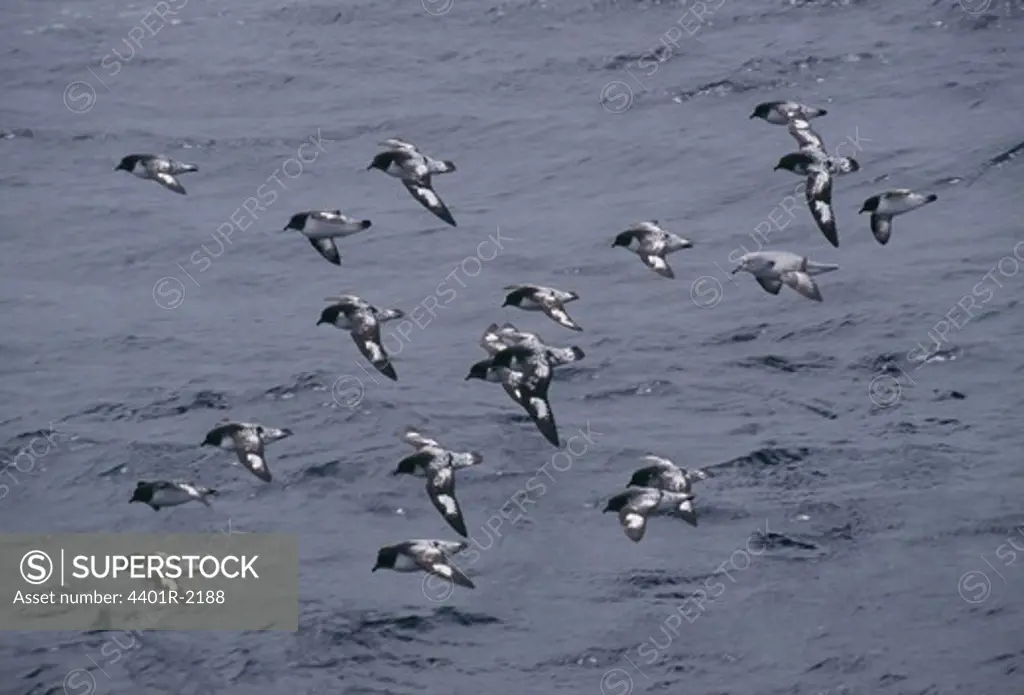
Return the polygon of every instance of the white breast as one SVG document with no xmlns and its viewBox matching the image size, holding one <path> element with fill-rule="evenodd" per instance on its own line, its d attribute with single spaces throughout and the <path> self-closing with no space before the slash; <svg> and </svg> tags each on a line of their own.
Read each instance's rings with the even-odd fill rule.
<svg viewBox="0 0 1024 695">
<path fill-rule="evenodd" d="M 411 557 L 399 554 L 396 559 L 394 570 L 398 572 L 412 572 L 419 571 L 422 569 Z"/>
</svg>

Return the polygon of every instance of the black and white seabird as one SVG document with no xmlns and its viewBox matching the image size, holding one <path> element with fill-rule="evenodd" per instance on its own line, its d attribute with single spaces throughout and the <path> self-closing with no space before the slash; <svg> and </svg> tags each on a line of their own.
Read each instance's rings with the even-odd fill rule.
<svg viewBox="0 0 1024 695">
<path fill-rule="evenodd" d="M 154 511 L 158 511 L 163 507 L 177 506 L 192 501 L 199 501 L 208 507 L 212 506 L 206 497 L 218 495 L 217 490 L 211 489 L 180 481 L 139 481 L 134 491 L 130 502 L 141 502 L 149 505 Z"/>
<path fill-rule="evenodd" d="M 811 276 L 837 270 L 839 265 L 811 262 L 807 257 L 784 251 L 762 251 L 744 254 L 740 257 L 738 266 L 732 270 L 732 274 L 742 271 L 751 273 L 764 290 L 774 295 L 778 294 L 783 284 L 787 285 L 805 297 L 819 302 L 823 299 L 819 288 Z"/>
<path fill-rule="evenodd" d="M 394 545 L 380 547 L 374 567 L 370 570 L 374 572 L 381 568 L 403 573 L 423 571 L 472 590 L 476 586 L 452 561 L 450 556 L 458 553 L 467 547 L 467 543 L 428 539 L 407 541 Z"/>
<path fill-rule="evenodd" d="M 832 175 L 840 175 L 859 171 L 860 167 L 859 163 L 855 158 L 828 154 L 826 145 L 820 135 L 813 130 L 808 120 L 800 118 L 793 118 L 788 125 L 788 132 L 798 143 L 800 152 L 808 154 L 818 159 Z M 802 172 L 798 175 L 805 175 L 809 172 Z"/>
<path fill-rule="evenodd" d="M 267 483 L 271 482 L 272 477 L 264 455 L 265 444 L 285 438 L 292 435 L 292 430 L 266 427 L 256 423 L 236 423 L 232 422 L 218 426 L 207 433 L 202 445 L 218 447 L 235 453 L 240 463 L 260 479 Z"/>
<path fill-rule="evenodd" d="M 915 192 L 909 189 L 894 189 L 869 198 L 863 203 L 860 213 L 871 212 L 870 220 L 872 233 L 880 244 L 885 245 L 889 240 L 891 233 L 892 218 L 923 206 L 938 199 L 936 194 Z"/>
<path fill-rule="evenodd" d="M 380 373 L 393 380 L 398 380 L 395 370 L 381 343 L 380 332 L 380 322 L 400 317 L 401 313 L 396 310 L 380 310 L 359 297 L 354 295 L 343 295 L 334 299 L 336 303 L 323 310 L 317 325 L 325 323 L 349 330 L 353 339 L 360 351 Z"/>
<path fill-rule="evenodd" d="M 656 219 L 634 224 L 616 236 L 612 244 L 613 247 L 621 246 L 633 251 L 639 256 L 643 263 L 660 275 L 667 278 L 674 278 L 674 274 L 666 259 L 666 255 L 675 251 L 693 247 L 692 242 L 662 228 Z"/>
<path fill-rule="evenodd" d="M 468 536 L 463 514 L 455 495 L 455 471 L 479 464 L 483 458 L 479 452 L 455 452 L 432 446 L 423 446 L 415 453 L 405 457 L 398 464 L 392 475 L 402 475 L 423 476 L 427 478 L 426 490 L 434 506 L 454 530 L 464 537 Z"/>
<path fill-rule="evenodd" d="M 572 330 L 579 331 L 583 330 L 567 313 L 564 305 L 579 298 L 577 293 L 560 290 L 544 286 L 529 284 L 508 285 L 504 289 L 508 292 L 502 306 L 513 306 L 526 311 L 542 311 L 553 320 L 563 326 Z"/>
<path fill-rule="evenodd" d="M 417 146 L 410 142 L 397 137 L 393 137 L 377 144 L 390 150 L 402 150 L 414 152 L 422 156 L 430 174 L 442 174 L 456 172 L 456 165 L 451 160 L 436 160 L 420 150 Z"/>
<path fill-rule="evenodd" d="M 796 118 L 810 119 L 827 115 L 827 110 L 803 105 L 789 101 L 773 101 L 758 104 L 749 118 L 760 118 L 771 124 L 780 125 L 787 125 L 791 119 Z"/>
<path fill-rule="evenodd" d="M 442 448 L 438 441 L 424 435 L 413 427 L 407 427 L 401 436 L 402 440 L 411 445 L 414 449 L 418 450 L 429 447 Z"/>
<path fill-rule="evenodd" d="M 186 191 L 176 177 L 181 174 L 198 171 L 198 166 L 182 163 L 162 155 L 148 154 L 131 154 L 122 158 L 115 171 L 124 170 L 139 178 L 155 181 L 170 190 L 185 196 Z"/>
<path fill-rule="evenodd" d="M 671 505 L 678 509 L 688 500 L 692 499 L 693 495 L 686 493 L 678 493 L 652 488 L 641 488 L 627 489 L 613 497 L 607 502 L 604 512 L 617 512 L 621 524 L 626 536 L 635 542 L 639 542 L 643 537 L 646 529 L 647 517 L 663 505 Z"/>
<path fill-rule="evenodd" d="M 458 226 L 447 207 L 432 187 L 432 175 L 455 171 L 455 165 L 450 161 L 435 160 L 426 156 L 410 143 L 396 139 L 392 139 L 380 144 L 388 148 L 374 157 L 366 170 L 378 169 L 393 177 L 400 179 L 411 195 L 422 205 L 442 220 L 454 227 Z"/>
<path fill-rule="evenodd" d="M 508 368 L 513 374 L 517 372 L 522 376 L 512 379 L 513 385 L 510 394 L 527 412 L 543 436 L 555 446 L 559 447 L 559 438 L 553 412 L 548 399 L 548 394 L 552 373 L 552 368 L 544 349 L 539 346 L 531 346 L 521 343 L 504 349 L 490 357 L 492 368 Z"/>
<path fill-rule="evenodd" d="M 711 476 L 704 471 L 695 469 L 690 471 L 678 467 L 669 459 L 652 455 L 647 455 L 642 458 L 650 464 L 633 472 L 627 487 L 635 486 L 653 488 L 680 493 L 691 493 L 693 482 L 705 480 Z M 685 499 L 680 505 L 678 509 L 680 516 L 693 525 L 697 526 L 697 516 L 693 506 L 693 499 Z"/>
<path fill-rule="evenodd" d="M 359 220 L 343 215 L 339 209 L 331 211 L 310 211 L 294 214 L 282 231 L 297 230 L 308 238 L 312 246 L 327 260 L 333 264 L 341 266 L 341 256 L 333 239 L 347 237 L 370 228 L 373 223 L 369 220 Z"/>
<path fill-rule="evenodd" d="M 519 330 L 512 324 L 507 322 L 500 327 L 495 322 L 488 326 L 481 339 L 481 346 L 492 356 L 506 347 L 521 344 L 536 348 L 541 348 L 545 351 L 549 363 L 553 368 L 573 363 L 583 359 L 585 355 L 584 351 L 577 346 L 557 347 L 544 343 L 537 334 Z"/>
<path fill-rule="evenodd" d="M 826 164 L 815 153 L 805 152 L 787 154 L 779 160 L 774 170 L 784 169 L 801 176 L 806 176 L 805 197 L 816 224 L 825 237 L 834 247 L 838 247 L 839 242 L 832 203 L 832 177 Z"/>
</svg>

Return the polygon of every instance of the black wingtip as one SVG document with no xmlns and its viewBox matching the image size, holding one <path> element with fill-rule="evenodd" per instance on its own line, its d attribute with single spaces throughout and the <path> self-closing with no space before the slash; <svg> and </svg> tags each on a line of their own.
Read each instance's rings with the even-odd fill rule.
<svg viewBox="0 0 1024 695">
<path fill-rule="evenodd" d="M 378 365 L 374 365 L 380 373 L 392 380 L 398 382 L 398 377 L 393 365 L 389 362 Z"/>
<path fill-rule="evenodd" d="M 468 538 L 468 532 L 463 519 L 461 518 L 456 518 L 454 519 L 448 519 L 450 525 L 460 536 Z"/>
</svg>

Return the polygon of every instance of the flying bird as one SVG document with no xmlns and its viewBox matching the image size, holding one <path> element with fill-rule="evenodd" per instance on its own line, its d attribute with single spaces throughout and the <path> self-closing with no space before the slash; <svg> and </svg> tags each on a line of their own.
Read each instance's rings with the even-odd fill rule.
<svg viewBox="0 0 1024 695">
<path fill-rule="evenodd" d="M 577 346 L 557 347 L 544 343 L 537 334 L 520 330 L 510 323 L 506 323 L 500 326 L 492 322 L 485 331 L 481 341 L 481 346 L 492 356 L 507 347 L 522 344 L 544 350 L 548 361 L 553 368 L 576 362 L 584 358 L 585 354 L 583 350 Z"/>
<path fill-rule="evenodd" d="M 308 211 L 293 215 L 282 231 L 297 230 L 309 239 L 312 246 L 327 260 L 333 264 L 341 266 L 341 256 L 334 239 L 350 236 L 370 228 L 372 224 L 370 220 L 358 220 L 343 215 L 339 209 L 331 211 Z"/>
<path fill-rule="evenodd" d="M 401 573 L 423 571 L 472 590 L 476 586 L 452 561 L 450 556 L 460 552 L 469 545 L 464 542 L 455 542 L 439 540 L 411 540 L 394 545 L 380 547 L 374 567 L 370 570 L 374 572 L 380 569 L 389 569 Z"/>
<path fill-rule="evenodd" d="M 832 203 L 832 177 L 826 164 L 817 155 L 805 152 L 787 154 L 779 160 L 774 170 L 784 169 L 806 177 L 805 197 L 813 217 L 820 231 L 834 247 L 838 247 L 839 242 Z"/>
<path fill-rule="evenodd" d="M 643 263 L 660 275 L 667 278 L 674 278 L 674 274 L 666 259 L 667 254 L 694 246 L 692 242 L 662 228 L 656 219 L 632 225 L 616 236 L 612 244 L 613 247 L 621 246 L 635 252 L 640 258 Z"/>
<path fill-rule="evenodd" d="M 435 160 L 426 156 L 410 143 L 395 139 L 391 139 L 380 144 L 388 148 L 374 157 L 366 170 L 378 169 L 395 178 L 399 178 L 411 195 L 422 205 L 439 218 L 453 227 L 457 225 L 447 207 L 434 190 L 432 184 L 432 175 L 455 171 L 455 164 L 450 161 Z"/>
<path fill-rule="evenodd" d="M 780 125 L 786 125 L 794 118 L 802 118 L 807 120 L 826 115 L 827 110 L 803 105 L 790 101 L 773 101 L 758 104 L 750 116 L 751 119 L 760 118 L 771 124 Z"/>
<path fill-rule="evenodd" d="M 322 310 L 317 326 L 325 323 L 349 330 L 354 342 L 360 351 L 381 374 L 395 381 L 399 380 L 388 355 L 381 344 L 380 331 L 380 321 L 397 317 L 392 309 L 386 314 L 356 295 L 343 295 L 334 299 L 336 303 Z M 381 316 L 388 317 L 381 320 Z"/>
<path fill-rule="evenodd" d="M 491 357 L 492 368 L 505 368 L 521 374 L 512 388 L 512 396 L 527 412 L 543 436 L 555 446 L 559 446 L 559 438 L 553 412 L 547 397 L 552 375 L 552 367 L 543 348 L 520 343 L 504 349 Z"/>
<path fill-rule="evenodd" d="M 177 506 L 192 501 L 198 501 L 210 508 L 212 506 L 206 497 L 218 495 L 218 491 L 181 481 L 139 481 L 134 491 L 130 502 L 141 502 L 150 506 L 154 511 L 158 511 L 163 507 Z"/>
<path fill-rule="evenodd" d="M 504 287 L 507 293 L 502 307 L 511 306 L 527 311 L 542 311 L 550 318 L 559 324 L 571 330 L 580 331 L 584 330 L 568 315 L 564 305 L 579 298 L 577 293 L 560 290 L 544 286 L 529 284 L 517 284 Z"/>
<path fill-rule="evenodd" d="M 639 542 L 644 536 L 649 515 L 664 505 L 672 505 L 680 510 L 686 501 L 692 500 L 693 496 L 687 493 L 677 493 L 651 488 L 633 488 L 622 492 L 610 498 L 603 512 L 617 512 L 621 524 L 626 536 L 635 542 Z"/>
<path fill-rule="evenodd" d="M 115 171 L 124 170 L 139 178 L 154 181 L 166 188 L 177 193 L 185 195 L 186 191 L 176 177 L 182 174 L 198 171 L 198 166 L 179 162 L 163 155 L 149 154 L 131 154 L 122 158 Z"/>
<path fill-rule="evenodd" d="M 870 220 L 872 233 L 880 244 L 885 245 L 890 237 L 893 217 L 916 209 L 937 200 L 937 195 L 932 193 L 921 193 L 906 189 L 894 189 L 869 198 L 863 203 L 860 213 L 871 212 Z"/>
<path fill-rule="evenodd" d="M 651 455 L 642 457 L 650 464 L 633 472 L 627 487 L 635 486 L 653 488 L 680 493 L 690 493 L 694 482 L 705 480 L 710 477 L 705 471 L 699 470 L 688 471 L 677 466 L 669 459 Z M 692 525 L 697 526 L 697 516 L 693 506 L 693 499 L 688 499 L 681 502 L 679 509 L 680 515 Z"/>
<path fill-rule="evenodd" d="M 204 446 L 213 446 L 235 453 L 240 463 L 261 480 L 267 483 L 271 482 L 272 476 L 264 456 L 264 448 L 266 443 L 279 440 L 292 435 L 292 430 L 271 428 L 255 423 L 240 423 L 231 422 L 221 425 L 208 432 L 202 444 Z"/>
<path fill-rule="evenodd" d="M 400 461 L 393 475 L 410 475 L 427 477 L 426 489 L 431 502 L 453 529 L 464 537 L 468 536 L 463 514 L 455 495 L 455 470 L 480 464 L 483 457 L 479 452 L 454 452 L 435 446 L 426 445 Z"/>
<path fill-rule="evenodd" d="M 811 276 L 837 270 L 838 265 L 811 262 L 807 257 L 784 251 L 763 251 L 744 254 L 739 260 L 739 264 L 732 271 L 732 275 L 743 270 L 752 274 L 764 290 L 774 295 L 778 294 L 783 284 L 787 285 L 805 297 L 819 302 L 823 299 L 819 288 Z"/>
</svg>

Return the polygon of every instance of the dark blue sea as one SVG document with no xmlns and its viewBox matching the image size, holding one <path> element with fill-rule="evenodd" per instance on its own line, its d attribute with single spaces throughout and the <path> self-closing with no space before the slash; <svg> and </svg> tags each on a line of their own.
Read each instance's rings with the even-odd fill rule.
<svg viewBox="0 0 1024 695">
<path fill-rule="evenodd" d="M 1002 695 L 1024 691 L 1024 526 L 1021 410 L 1024 268 L 1024 4 L 1018 0 L 706 0 L 694 3 L 620 0 L 83 1 L 9 0 L 1 5 L 0 236 L 3 291 L 0 519 L 5 532 L 294 533 L 299 543 L 298 632 L 2 632 L 0 693 L 31 695 L 383 694 Z M 417 481 L 388 475 L 409 449 L 398 437 L 409 425 L 485 460 L 459 476 L 458 492 L 477 554 L 463 564 L 478 589 L 427 597 L 420 575 L 370 572 L 379 546 L 414 538 L 455 538 Z M 464 380 L 485 326 L 508 321 L 587 356 L 557 373 L 550 395 L 566 450 L 551 447 L 498 386 Z M 861 171 L 837 178 L 833 195 L 841 245 L 833 249 L 815 227 L 793 175 L 771 167 L 796 145 L 783 128 L 747 118 L 756 103 L 789 98 L 829 110 L 813 124 L 830 149 L 859 159 Z M 714 474 L 696 488 L 700 527 L 653 517 L 642 543 L 632 544 L 604 505 L 649 452 Z M 344 332 L 315 324 L 327 297 L 346 291 L 417 317 L 383 331 L 400 380 L 392 383 L 371 370 Z M 418 205 L 397 181 L 365 167 L 386 137 L 402 136 L 458 168 L 433 182 L 459 224 L 449 228 Z M 818 279 L 824 302 L 764 292 L 749 274 L 729 274 L 741 254 L 764 247 L 842 266 Z M 266 449 L 274 481 L 265 485 L 221 453 L 197 445 L 223 419 L 264 422 L 296 433 Z M 331 266 L 296 232 L 280 231 L 295 211 L 338 208 L 374 226 L 341 242 L 342 267 Z M 653 218 L 696 244 L 670 257 L 676 279 L 660 278 L 610 240 L 629 224 Z M 526 281 L 579 292 L 569 309 L 582 334 L 501 304 L 505 286 Z M 939 200 L 895 220 L 891 242 L 878 245 L 858 207 L 867 197 L 894 187 L 935 192 Z M 137 480 L 182 478 L 221 490 L 212 508 L 192 504 L 156 512 L 128 501 Z M 181 178 L 187 197 L 113 170 L 124 154 L 157 151 L 200 167 Z"/>
</svg>

